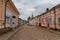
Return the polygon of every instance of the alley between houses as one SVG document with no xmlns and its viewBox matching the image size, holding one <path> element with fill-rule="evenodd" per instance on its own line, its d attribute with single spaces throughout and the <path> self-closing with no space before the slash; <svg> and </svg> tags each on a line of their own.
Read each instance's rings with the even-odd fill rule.
<svg viewBox="0 0 60 40">
<path fill-rule="evenodd" d="M 60 35 L 59 35 L 49 32 L 49 30 L 47 30 L 47 31 L 42 29 L 42 28 L 34 26 L 23 25 L 25 26 L 21 27 L 20 27 L 19 31 L 14 35 L 8 39 L 11 40 L 60 40 Z"/>
</svg>

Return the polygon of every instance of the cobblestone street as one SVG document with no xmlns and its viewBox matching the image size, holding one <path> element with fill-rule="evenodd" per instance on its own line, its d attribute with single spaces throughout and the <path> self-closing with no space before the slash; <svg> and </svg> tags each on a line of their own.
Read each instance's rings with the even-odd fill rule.
<svg viewBox="0 0 60 40">
<path fill-rule="evenodd" d="M 20 27 L 20 29 L 15 35 L 8 39 L 11 40 L 60 40 L 60 35 L 55 34 L 48 31 L 49 30 L 45 31 L 47 30 L 42 30 L 42 28 L 33 26 L 29 26 L 25 25 L 26 26 Z"/>
</svg>

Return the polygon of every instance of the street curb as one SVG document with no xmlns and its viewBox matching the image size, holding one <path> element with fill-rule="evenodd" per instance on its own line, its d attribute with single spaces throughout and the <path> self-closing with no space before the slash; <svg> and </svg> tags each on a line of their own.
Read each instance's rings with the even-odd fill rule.
<svg viewBox="0 0 60 40">
<path fill-rule="evenodd" d="M 57 31 L 54 31 L 49 29 L 43 28 L 43 30 L 47 31 L 48 29 L 48 31 L 57 35 L 60 35 L 60 31 L 58 34 Z"/>
<path fill-rule="evenodd" d="M 10 38 L 17 33 L 20 29 L 18 28 L 9 36 L 4 38 L 6 39 L 3 40 L 9 40 L 9 38 Z M 18 30 L 17 31 L 17 29 L 18 29 Z"/>
<path fill-rule="evenodd" d="M 60 35 L 60 33 L 57 33 L 57 31 L 49 30 L 49 31 L 58 35 Z"/>
</svg>

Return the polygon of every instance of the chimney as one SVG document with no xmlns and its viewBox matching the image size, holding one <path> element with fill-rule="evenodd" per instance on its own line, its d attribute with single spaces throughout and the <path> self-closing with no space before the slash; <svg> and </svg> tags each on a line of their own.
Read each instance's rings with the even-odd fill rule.
<svg viewBox="0 0 60 40">
<path fill-rule="evenodd" d="M 50 10 L 48 9 L 50 8 L 46 8 L 46 11 Z"/>
</svg>

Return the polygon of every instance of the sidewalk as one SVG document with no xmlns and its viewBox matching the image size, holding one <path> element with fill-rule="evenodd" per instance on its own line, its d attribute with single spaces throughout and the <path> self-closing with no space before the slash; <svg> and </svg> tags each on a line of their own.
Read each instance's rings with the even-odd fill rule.
<svg viewBox="0 0 60 40">
<path fill-rule="evenodd" d="M 16 29 L 13 30 L 15 31 L 11 31 L 0 36 L 0 40 L 7 40 L 12 36 L 18 31 L 20 30 L 20 27 Z"/>
<path fill-rule="evenodd" d="M 57 35 L 60 35 L 60 32 L 59 31 L 55 31 L 50 29 L 39 27 L 46 31 L 48 31 Z"/>
</svg>

